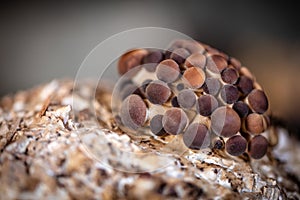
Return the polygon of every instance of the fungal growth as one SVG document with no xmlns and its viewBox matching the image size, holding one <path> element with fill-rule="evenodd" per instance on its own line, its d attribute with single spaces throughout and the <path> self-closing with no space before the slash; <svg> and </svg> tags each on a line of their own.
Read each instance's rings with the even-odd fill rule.
<svg viewBox="0 0 300 200">
<path fill-rule="evenodd" d="M 120 81 L 117 93 L 120 97 L 120 102 L 117 106 L 116 112 L 120 123 L 120 127 L 125 127 L 140 134 L 147 134 L 160 137 L 175 137 L 180 134 L 186 147 L 194 151 L 205 148 L 212 148 L 226 151 L 228 155 L 239 156 L 246 153 L 254 159 L 260 159 L 267 153 L 269 144 L 268 139 L 270 122 L 268 122 L 269 104 L 267 96 L 250 71 L 242 65 L 240 61 L 218 50 L 199 42 L 188 40 L 176 40 L 166 50 L 154 49 L 135 49 L 124 54 L 120 59 L 118 65 L 119 74 L 127 81 Z"/>
<path fill-rule="evenodd" d="M 247 142 L 245 138 L 239 135 L 234 135 L 227 140 L 225 144 L 226 151 L 230 154 L 234 156 L 238 156 L 245 152 L 245 151 L 247 147 Z"/>
<path fill-rule="evenodd" d="M 120 115 L 123 117 L 121 119 L 123 124 L 129 128 L 135 130 L 142 126 L 143 126 L 144 123 L 146 119 L 146 116 L 147 108 L 141 97 L 137 95 L 133 94 L 131 95 L 129 95 L 124 101 L 120 111 Z"/>
</svg>

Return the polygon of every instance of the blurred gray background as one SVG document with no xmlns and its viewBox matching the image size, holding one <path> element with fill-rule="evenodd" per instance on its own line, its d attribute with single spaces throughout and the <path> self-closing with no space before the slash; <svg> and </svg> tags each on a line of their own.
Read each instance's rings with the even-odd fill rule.
<svg viewBox="0 0 300 200">
<path fill-rule="evenodd" d="M 74 78 L 79 67 L 86 55 L 99 43 L 112 35 L 125 30 L 138 27 L 151 26 L 170 28 L 186 34 L 193 38 L 216 47 L 240 59 L 256 76 L 258 80 L 264 87 L 271 100 L 271 105 L 275 115 L 280 116 L 287 120 L 292 127 L 299 126 L 300 108 L 300 89 L 299 85 L 300 65 L 300 32 L 296 6 L 290 2 L 280 3 L 260 3 L 252 1 L 245 2 L 237 1 L 164 1 L 115 1 L 111 2 L 63 1 L 1 1 L 0 10 L 0 65 L 1 69 L 0 76 L 0 96 L 34 86 L 55 79 L 68 77 Z"/>
</svg>

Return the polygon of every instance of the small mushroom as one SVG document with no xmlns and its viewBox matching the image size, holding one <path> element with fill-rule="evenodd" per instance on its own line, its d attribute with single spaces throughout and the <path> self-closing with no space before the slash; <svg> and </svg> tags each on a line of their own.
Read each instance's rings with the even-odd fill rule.
<svg viewBox="0 0 300 200">
<path fill-rule="evenodd" d="M 166 132 L 163 127 L 162 122 L 163 115 L 157 114 L 159 115 L 155 115 L 150 121 L 150 129 L 154 135 L 161 136 L 166 134 Z"/>
<path fill-rule="evenodd" d="M 268 109 L 268 100 L 265 94 L 262 90 L 255 89 L 251 91 L 251 93 L 247 96 L 248 102 L 250 107 L 253 111 L 258 113 L 261 114 L 265 113 Z"/>
<path fill-rule="evenodd" d="M 168 110 L 167 110 L 163 116 L 162 121 L 163 127 L 166 132 L 170 134 L 175 135 L 182 133 L 182 132 L 188 123 L 188 118 L 186 114 L 179 108 L 172 108 Z"/>
<path fill-rule="evenodd" d="M 230 137 L 234 135 L 240 130 L 241 124 L 241 120 L 237 113 L 231 108 L 226 106 L 223 106 L 218 108 L 212 113 L 211 118 L 211 127 L 214 132 L 218 135 L 226 137 Z"/>
<path fill-rule="evenodd" d="M 205 80 L 205 74 L 203 70 L 199 68 L 195 67 L 191 67 L 187 69 L 186 69 L 183 74 L 183 78 L 185 83 L 187 84 L 189 88 L 195 89 L 200 88 L 203 84 Z"/>
<path fill-rule="evenodd" d="M 219 73 L 227 67 L 227 63 L 226 59 L 222 56 L 218 54 L 213 54 L 215 55 L 210 56 L 207 58 L 207 62 L 206 66 L 208 70 L 214 73 Z"/>
<path fill-rule="evenodd" d="M 245 138 L 239 135 L 236 135 L 231 137 L 226 141 L 225 145 L 225 149 L 227 153 L 234 156 L 238 156 L 242 154 L 246 151 L 247 147 L 247 142 Z"/>
<path fill-rule="evenodd" d="M 221 86 L 220 81 L 216 78 L 214 78 L 210 77 L 206 79 L 205 82 L 202 87 L 205 93 L 213 95 L 217 95 L 217 94 L 219 91 Z"/>
<path fill-rule="evenodd" d="M 146 105 L 140 96 L 136 95 L 137 94 L 133 94 L 129 96 L 123 101 L 120 111 L 120 115 L 122 123 L 127 127 L 131 129 L 135 130 L 143 126 L 146 120 L 147 114 L 147 109 Z"/>
<path fill-rule="evenodd" d="M 206 58 L 203 54 L 199 53 L 195 53 L 186 58 L 184 66 L 187 68 L 194 67 L 198 67 L 202 69 L 204 69 L 206 62 Z"/>
<path fill-rule="evenodd" d="M 210 116 L 213 111 L 218 107 L 218 103 L 215 97 L 211 95 L 202 95 L 198 98 L 197 102 L 196 107 L 198 113 L 203 116 Z"/>
<path fill-rule="evenodd" d="M 249 143 L 248 147 L 248 151 L 251 157 L 255 159 L 259 159 L 263 157 L 266 153 L 268 148 L 268 143 L 267 139 L 263 136 L 262 135 L 258 135 L 254 137 L 253 137 L 251 141 Z"/>
<path fill-rule="evenodd" d="M 144 58 L 142 63 L 146 65 L 144 65 L 146 70 L 150 72 L 154 72 L 156 69 L 158 63 L 162 61 L 164 56 L 162 52 L 158 50 L 157 50 L 149 52 Z"/>
<path fill-rule="evenodd" d="M 238 71 L 235 68 L 231 67 L 227 67 L 229 68 L 225 68 L 221 73 L 221 77 L 224 82 L 230 84 L 235 84 L 237 81 L 239 77 Z"/>
<path fill-rule="evenodd" d="M 158 79 L 167 83 L 171 83 L 178 79 L 179 73 L 180 75 L 180 70 L 178 65 L 175 61 L 171 59 L 167 59 L 159 63 L 156 70 L 156 75 Z"/>
<path fill-rule="evenodd" d="M 237 59 L 233 57 L 230 57 L 229 62 L 232 66 L 238 70 L 240 69 L 242 65 L 241 66 L 241 62 Z"/>
<path fill-rule="evenodd" d="M 118 71 L 120 75 L 122 75 L 126 73 L 132 69 L 142 64 L 142 62 L 143 58 L 147 55 L 148 51 L 144 49 L 135 49 L 133 50 L 126 52 L 128 53 L 123 54 L 119 60 L 118 65 Z"/>
<path fill-rule="evenodd" d="M 253 83 L 252 79 L 248 78 L 250 77 L 244 76 L 240 76 L 238 80 L 237 85 L 238 89 L 240 90 L 242 94 L 247 95 L 253 90 Z"/>
<path fill-rule="evenodd" d="M 246 127 L 247 131 L 248 131 L 253 134 L 259 134 L 265 131 L 267 124 L 266 126 L 266 122 L 264 116 L 257 113 L 252 113 L 247 116 L 245 121 L 246 123 Z"/>
<path fill-rule="evenodd" d="M 171 91 L 167 84 L 161 81 L 157 80 L 152 82 L 146 87 L 146 95 L 149 101 L 154 104 L 160 104 L 160 105 L 166 102 L 169 98 L 171 94 Z"/>
<path fill-rule="evenodd" d="M 183 141 L 186 146 L 191 149 L 196 149 L 196 150 L 208 147 L 210 144 L 210 136 L 208 128 L 203 124 L 198 123 L 194 123 L 190 125 L 184 133 L 183 136 Z"/>
<path fill-rule="evenodd" d="M 241 118 L 243 118 L 247 116 L 249 112 L 249 108 L 247 104 L 241 101 L 236 102 L 234 103 L 232 108 L 236 111 Z"/>
<path fill-rule="evenodd" d="M 179 92 L 177 100 L 178 100 L 178 105 L 179 103 L 180 107 L 188 109 L 188 108 L 192 108 L 195 105 L 196 101 L 196 97 L 195 93 L 191 90 L 190 89 L 186 89 L 184 90 L 183 90 Z"/>
<path fill-rule="evenodd" d="M 229 85 L 224 85 L 221 89 L 220 95 L 222 100 L 228 104 L 232 104 L 236 102 L 238 100 L 239 96 L 239 92 L 237 88 L 233 85 L 227 84 Z"/>
</svg>

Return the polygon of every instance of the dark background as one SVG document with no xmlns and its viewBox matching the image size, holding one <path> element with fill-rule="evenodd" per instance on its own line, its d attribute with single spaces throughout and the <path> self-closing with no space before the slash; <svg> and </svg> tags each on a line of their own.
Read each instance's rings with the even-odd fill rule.
<svg viewBox="0 0 300 200">
<path fill-rule="evenodd" d="M 1 1 L 0 10 L 0 96 L 55 79 L 67 77 L 74 78 L 81 63 L 88 53 L 99 43 L 112 35 L 125 30 L 138 27 L 153 26 L 169 28 L 186 34 L 193 38 L 214 46 L 240 59 L 244 65 L 250 68 L 266 91 L 271 100 L 272 109 L 275 115 L 283 117 L 289 124 L 295 131 L 299 130 L 300 104 L 300 65 L 300 32 L 297 11 L 298 6 L 286 1 L 279 3 L 272 2 L 268 3 L 250 1 L 246 2 L 237 1 L 172 1 L 149 1 L 145 2 L 137 1 L 94 2 L 78 1 L 19 1 Z"/>
</svg>

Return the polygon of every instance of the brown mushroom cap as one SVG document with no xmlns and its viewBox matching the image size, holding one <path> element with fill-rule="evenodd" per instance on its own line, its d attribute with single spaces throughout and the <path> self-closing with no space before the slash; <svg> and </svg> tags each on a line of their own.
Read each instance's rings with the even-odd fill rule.
<svg viewBox="0 0 300 200">
<path fill-rule="evenodd" d="M 203 70 L 197 67 L 191 67 L 187 69 L 186 69 L 184 73 L 183 74 L 184 81 L 188 86 L 189 87 L 195 89 L 200 88 L 203 84 L 205 80 L 205 74 Z"/>
<path fill-rule="evenodd" d="M 228 103 L 229 104 L 235 103 L 238 100 L 239 96 L 239 92 L 236 86 L 228 84 L 229 85 L 224 85 L 221 89 L 220 95 L 224 102 Z"/>
<path fill-rule="evenodd" d="M 248 102 L 251 109 L 256 112 L 260 114 L 262 114 L 268 110 L 268 106 L 269 106 L 267 97 L 263 91 L 261 90 L 256 89 L 252 90 L 248 96 Z"/>
<path fill-rule="evenodd" d="M 163 115 L 157 114 L 159 115 L 155 115 L 150 121 L 150 129 L 152 133 L 158 136 L 161 136 L 166 134 L 166 132 L 163 127 L 162 122 Z"/>
<path fill-rule="evenodd" d="M 231 108 L 226 106 L 223 106 L 218 108 L 212 113 L 211 118 L 211 127 L 214 132 L 218 135 L 226 137 L 230 137 L 234 135 L 240 130 L 241 126 L 241 120 L 237 113 Z"/>
<path fill-rule="evenodd" d="M 144 57 L 143 62 L 143 64 L 147 64 L 145 65 L 144 65 L 146 70 L 150 72 L 154 72 L 156 69 L 158 63 L 162 61 L 164 56 L 162 52 L 158 50 L 155 50 L 150 52 Z M 151 65 L 148 65 L 149 64 Z"/>
<path fill-rule="evenodd" d="M 179 134 L 183 131 L 186 126 L 188 122 L 188 118 L 184 112 L 179 108 L 172 108 L 168 110 L 167 110 L 163 116 L 162 121 L 163 126 L 165 131 L 170 134 L 175 135 Z"/>
<path fill-rule="evenodd" d="M 241 67 L 242 66 L 240 61 L 237 59 L 233 57 L 230 57 L 229 62 L 232 66 L 239 70 Z"/>
<path fill-rule="evenodd" d="M 119 60 L 118 65 L 118 71 L 120 75 L 122 75 L 124 74 L 135 67 L 141 65 L 142 63 L 143 58 L 148 54 L 147 50 L 143 49 L 135 49 L 133 50 L 126 52 L 128 53 L 123 54 Z"/>
<path fill-rule="evenodd" d="M 191 149 L 199 149 L 208 147 L 210 144 L 210 137 L 208 129 L 205 125 L 198 123 L 194 123 L 190 125 L 184 133 L 183 136 L 183 141 L 186 146 Z"/>
<path fill-rule="evenodd" d="M 241 118 L 243 118 L 247 116 L 249 112 L 249 108 L 247 104 L 241 101 L 236 102 L 234 103 L 232 108 L 236 111 Z"/>
<path fill-rule="evenodd" d="M 257 113 L 250 113 L 246 118 L 246 128 L 250 133 L 255 134 L 259 134 L 265 131 L 266 126 L 265 117 Z"/>
<path fill-rule="evenodd" d="M 135 130 L 143 126 L 146 120 L 147 114 L 147 109 L 146 105 L 140 96 L 133 94 L 129 96 L 123 101 L 121 108 L 120 113 L 121 120 L 123 124 L 124 125 L 129 128 Z"/>
<path fill-rule="evenodd" d="M 206 65 L 208 70 L 209 70 L 214 73 L 219 73 L 227 67 L 227 63 L 226 59 L 222 56 L 218 54 L 214 54 L 214 55 L 208 57 L 207 59 L 207 63 Z"/>
<path fill-rule="evenodd" d="M 156 75 L 158 79 L 167 83 L 171 83 L 178 79 L 179 75 L 180 75 L 180 71 L 179 66 L 175 61 L 171 59 L 166 59 L 168 60 L 163 60 L 163 61 L 159 63 L 156 69 Z"/>
<path fill-rule="evenodd" d="M 196 107 L 198 113 L 203 116 L 210 116 L 213 111 L 218 107 L 218 102 L 214 96 L 210 95 L 202 95 L 198 98 L 197 102 Z"/>
<path fill-rule="evenodd" d="M 253 137 L 248 146 L 248 151 L 251 157 L 255 159 L 259 159 L 263 157 L 267 152 L 268 147 L 268 143 L 267 139 L 263 136 L 262 135 L 258 135 L 254 137 Z"/>
<path fill-rule="evenodd" d="M 185 90 L 180 91 L 177 98 L 178 102 L 178 103 L 180 106 L 180 107 L 188 109 L 188 108 L 192 108 L 195 105 L 196 101 L 196 96 L 194 92 L 192 90 L 188 89 L 183 89 Z"/>
<path fill-rule="evenodd" d="M 238 71 L 235 68 L 231 67 L 227 67 L 229 68 L 225 68 L 221 73 L 221 77 L 224 82 L 230 84 L 235 84 L 237 81 L 239 77 Z"/>
<path fill-rule="evenodd" d="M 210 77 L 206 79 L 205 82 L 202 87 L 205 93 L 206 92 L 207 94 L 216 95 L 219 91 L 221 86 L 220 81 L 216 78 L 214 78 Z"/>
<path fill-rule="evenodd" d="M 206 58 L 203 54 L 199 53 L 195 53 L 186 58 L 185 62 L 185 66 L 186 68 L 193 67 L 198 67 L 202 69 L 204 69 L 206 62 Z"/>
<path fill-rule="evenodd" d="M 253 80 L 246 76 L 240 76 L 237 83 L 238 88 L 242 93 L 242 94 L 246 95 L 250 93 L 253 89 Z"/>
<path fill-rule="evenodd" d="M 157 80 L 152 82 L 146 87 L 146 95 L 149 101 L 154 104 L 162 104 L 166 102 L 169 98 L 171 94 L 171 91 L 167 84 L 161 81 Z"/>
<path fill-rule="evenodd" d="M 231 137 L 226 141 L 225 146 L 226 151 L 231 155 L 236 156 L 238 156 L 242 154 L 246 151 L 247 146 L 247 142 L 245 138 L 239 135 L 236 135 Z"/>
</svg>

